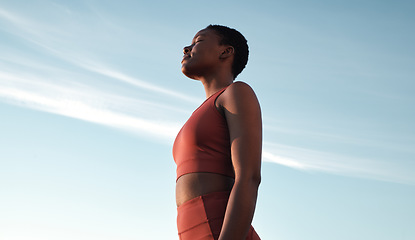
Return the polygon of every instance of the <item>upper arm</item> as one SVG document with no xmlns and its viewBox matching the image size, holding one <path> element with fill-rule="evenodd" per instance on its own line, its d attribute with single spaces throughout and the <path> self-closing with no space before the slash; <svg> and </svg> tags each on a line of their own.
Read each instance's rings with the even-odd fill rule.
<svg viewBox="0 0 415 240">
<path fill-rule="evenodd" d="M 262 147 L 262 125 L 260 105 L 254 92 L 250 86 L 242 82 L 235 82 L 225 91 L 221 102 L 228 125 L 230 137 L 232 162 L 234 167 L 236 180 L 239 178 L 260 178 L 261 155 Z"/>
</svg>

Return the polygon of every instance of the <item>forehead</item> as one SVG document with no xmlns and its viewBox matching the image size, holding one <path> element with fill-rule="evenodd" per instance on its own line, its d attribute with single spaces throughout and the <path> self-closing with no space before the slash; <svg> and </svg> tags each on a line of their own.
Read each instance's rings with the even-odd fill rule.
<svg viewBox="0 0 415 240">
<path fill-rule="evenodd" d="M 196 33 L 196 34 L 193 39 L 195 39 L 200 36 L 211 38 L 215 38 L 219 39 L 219 35 L 213 30 L 209 29 L 203 29 Z"/>
</svg>

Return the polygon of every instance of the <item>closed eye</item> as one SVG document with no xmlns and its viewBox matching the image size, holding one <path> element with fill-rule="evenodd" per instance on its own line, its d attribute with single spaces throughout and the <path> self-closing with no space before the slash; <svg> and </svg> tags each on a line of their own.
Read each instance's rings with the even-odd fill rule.
<svg viewBox="0 0 415 240">
<path fill-rule="evenodd" d="M 192 44 L 195 44 L 199 42 L 203 41 L 203 39 L 198 39 Z"/>
</svg>

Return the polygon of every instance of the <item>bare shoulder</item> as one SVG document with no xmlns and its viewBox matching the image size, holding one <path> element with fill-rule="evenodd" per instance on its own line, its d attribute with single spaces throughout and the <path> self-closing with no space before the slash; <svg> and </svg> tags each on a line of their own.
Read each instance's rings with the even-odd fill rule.
<svg viewBox="0 0 415 240">
<path fill-rule="evenodd" d="M 227 91 L 227 95 L 232 95 L 236 97 L 239 95 L 246 95 L 244 94 L 252 95 L 256 95 L 251 87 L 251 86 L 246 83 L 241 81 L 237 81 L 232 84 L 226 89 L 225 94 Z"/>
<path fill-rule="evenodd" d="M 221 96 L 221 99 L 218 99 L 218 103 L 224 108 L 231 112 L 240 110 L 244 109 L 248 110 L 250 108 L 259 108 L 258 100 L 254 91 L 246 82 L 237 81 L 228 87 Z"/>
</svg>

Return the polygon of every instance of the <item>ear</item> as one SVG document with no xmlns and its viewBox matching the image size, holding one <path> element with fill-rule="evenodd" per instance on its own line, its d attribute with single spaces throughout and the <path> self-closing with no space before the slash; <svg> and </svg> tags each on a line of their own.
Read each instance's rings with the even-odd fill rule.
<svg viewBox="0 0 415 240">
<path fill-rule="evenodd" d="M 220 59 L 225 59 L 234 55 L 234 48 L 231 46 L 227 46 L 222 52 L 220 56 Z"/>
</svg>

